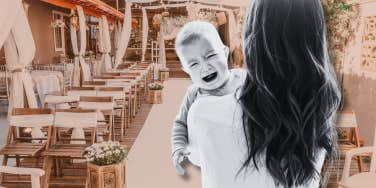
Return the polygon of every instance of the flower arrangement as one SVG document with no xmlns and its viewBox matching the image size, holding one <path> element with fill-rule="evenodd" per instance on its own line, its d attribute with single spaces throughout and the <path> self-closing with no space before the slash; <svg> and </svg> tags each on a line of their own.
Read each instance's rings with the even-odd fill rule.
<svg viewBox="0 0 376 188">
<path fill-rule="evenodd" d="M 163 85 L 160 83 L 154 82 L 156 83 L 150 83 L 148 86 L 149 89 L 152 90 L 162 90 L 163 89 Z"/>
<path fill-rule="evenodd" d="M 60 19 L 57 19 L 55 20 L 51 23 L 51 27 L 56 28 L 61 27 L 59 28 L 63 27 L 64 29 L 65 25 L 64 21 Z"/>
<path fill-rule="evenodd" d="M 338 139 L 347 139 L 347 131 L 340 128 L 336 128 L 337 130 L 337 135 Z"/>
<path fill-rule="evenodd" d="M 121 146 L 119 142 L 107 141 L 109 142 L 106 142 L 96 143 L 90 146 L 85 149 L 85 157 L 87 161 L 96 165 L 101 166 L 115 164 L 120 163 L 126 156 L 128 152 L 123 146 Z"/>
<path fill-rule="evenodd" d="M 357 18 L 359 17 L 359 8 L 357 5 L 359 0 L 342 0 L 322 0 L 323 7 L 324 9 L 327 28 L 327 33 L 328 45 L 332 62 L 339 63 L 341 62 L 344 56 L 344 51 L 348 41 L 354 37 L 354 32 L 357 26 L 353 26 L 351 22 L 355 21 L 353 25 L 357 25 L 359 23 Z"/>
<path fill-rule="evenodd" d="M 169 68 L 165 67 L 161 67 L 163 68 L 159 68 L 159 72 L 168 72 L 169 70 Z"/>
</svg>

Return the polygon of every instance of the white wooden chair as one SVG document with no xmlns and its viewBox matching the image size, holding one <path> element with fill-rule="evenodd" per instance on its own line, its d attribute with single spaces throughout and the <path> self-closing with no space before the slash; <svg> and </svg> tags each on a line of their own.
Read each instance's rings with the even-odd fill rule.
<svg viewBox="0 0 376 188">
<path fill-rule="evenodd" d="M 45 173 L 45 171 L 41 169 L 35 168 L 24 168 L 16 167 L 4 166 L 0 166 L 0 173 L 14 174 L 19 175 L 30 175 L 31 177 L 31 187 L 34 188 L 39 188 L 41 187 L 40 183 L 40 179 Z"/>
<path fill-rule="evenodd" d="M 115 125 L 120 122 L 120 136 L 123 136 L 128 125 L 129 120 L 130 116 L 128 105 L 127 97 L 125 90 L 125 88 L 121 87 L 105 87 L 101 88 L 97 88 L 97 96 L 100 97 L 112 97 L 114 101 L 114 129 L 116 129 Z M 115 133 L 119 132 L 115 130 L 114 135 L 116 137 Z"/>
<path fill-rule="evenodd" d="M 348 151 L 347 150 L 344 167 L 341 180 L 339 183 L 340 186 L 347 188 L 375 188 L 376 186 L 376 128 L 375 126 L 374 141 L 373 146 L 370 146 L 352 149 Z M 370 171 L 368 172 L 363 172 L 350 176 L 350 168 L 351 162 L 353 157 L 357 155 L 363 154 L 366 153 L 371 154 L 371 158 Z"/>
<path fill-rule="evenodd" d="M 96 96 L 96 91 L 94 87 L 74 87 L 70 88 L 67 92 L 67 96 L 79 96 L 77 97 L 86 96 Z"/>
<path fill-rule="evenodd" d="M 84 109 L 88 110 L 92 109 L 97 111 L 98 118 L 97 131 L 98 141 L 102 141 L 101 136 L 108 136 L 107 140 L 113 140 L 114 136 L 113 137 L 114 129 L 113 123 L 114 108 L 115 104 L 114 103 L 113 97 L 97 97 L 99 96 L 91 97 L 85 97 L 81 96 L 79 101 L 78 104 L 78 108 L 80 109 Z M 105 117 L 107 116 L 108 118 Z"/>
<path fill-rule="evenodd" d="M 360 144 L 358 130 L 358 124 L 357 122 L 355 113 L 352 111 L 343 111 L 338 113 L 338 117 L 336 127 L 344 130 L 348 130 L 349 132 L 348 137 L 345 139 L 338 139 L 340 152 L 341 157 L 345 157 L 347 151 L 355 148 L 359 148 L 361 146 Z M 363 164 L 362 163 L 361 156 L 357 156 L 357 159 L 359 172 L 362 172 L 362 168 Z"/>
<path fill-rule="evenodd" d="M 85 148 L 95 143 L 96 139 L 97 117 L 97 112 L 94 110 L 68 109 L 56 109 L 55 114 L 54 123 L 51 134 L 48 135 L 48 140 L 45 151 L 41 154 L 44 156 L 43 169 L 45 170 L 44 187 L 48 188 L 50 184 L 58 186 L 65 186 L 72 183 L 72 177 L 66 177 L 68 181 L 61 181 L 53 182 L 51 180 L 51 170 L 54 166 L 58 177 L 63 175 L 61 161 L 67 159 L 72 160 L 74 164 L 76 159 L 81 163 L 84 158 Z M 53 160 L 57 161 L 55 165 L 53 165 Z M 69 133 L 71 128 L 73 133 Z"/>
</svg>

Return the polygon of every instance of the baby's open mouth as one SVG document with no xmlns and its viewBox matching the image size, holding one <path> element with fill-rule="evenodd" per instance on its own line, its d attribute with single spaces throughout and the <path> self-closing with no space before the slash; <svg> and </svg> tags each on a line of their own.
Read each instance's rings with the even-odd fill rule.
<svg viewBox="0 0 376 188">
<path fill-rule="evenodd" d="M 215 73 L 212 73 L 202 78 L 205 82 L 210 82 L 214 80 L 217 76 L 217 72 L 213 72 Z"/>
</svg>

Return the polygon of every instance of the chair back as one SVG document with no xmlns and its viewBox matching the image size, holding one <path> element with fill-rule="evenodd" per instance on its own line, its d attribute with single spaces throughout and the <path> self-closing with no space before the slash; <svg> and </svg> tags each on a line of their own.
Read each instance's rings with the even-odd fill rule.
<svg viewBox="0 0 376 188">
<path fill-rule="evenodd" d="M 53 117 L 52 110 L 50 109 L 29 108 L 14 108 L 10 117 L 10 124 L 11 126 L 20 127 L 40 127 L 51 126 L 53 123 Z"/>
<path fill-rule="evenodd" d="M 88 109 L 105 110 L 112 110 L 114 107 L 113 97 L 108 97 L 110 96 L 102 97 L 97 96 L 93 97 L 80 97 L 80 101 L 78 103 L 78 107 L 82 109 Z"/>
<path fill-rule="evenodd" d="M 96 96 L 96 91 L 94 87 L 74 87 L 72 88 L 67 91 L 67 95 L 70 96 L 79 96 L 77 97 L 84 96 Z"/>
<path fill-rule="evenodd" d="M 51 137 L 46 147 L 47 150 L 51 145 L 54 145 L 58 143 L 67 145 L 67 143 L 78 145 L 87 145 L 87 141 L 90 141 L 89 145 L 93 144 L 96 139 L 97 117 L 97 110 L 69 109 L 56 109 L 55 114 L 54 125 Z M 86 138 L 87 134 L 84 132 L 90 132 L 90 138 Z M 69 129 L 73 129 L 71 134 L 69 134 Z"/>
<path fill-rule="evenodd" d="M 53 124 L 53 120 L 54 118 L 51 109 L 24 108 L 14 108 L 10 117 L 10 125 L 8 135 L 13 135 L 13 140 L 31 141 L 36 140 L 45 140 L 47 139 L 45 135 L 40 128 L 44 127 L 51 127 Z M 8 136 L 7 142 L 10 144 L 12 136 Z M 45 130 L 47 130 L 47 136 L 49 132 L 49 128 Z"/>
<path fill-rule="evenodd" d="M 338 116 L 336 124 L 336 127 L 343 128 L 356 128 L 357 126 L 357 122 L 355 113 L 352 111 L 343 111 L 345 112 L 341 112 L 337 113 Z"/>
<path fill-rule="evenodd" d="M 120 76 L 120 72 L 106 72 L 104 73 L 100 74 L 103 76 Z"/>
<path fill-rule="evenodd" d="M 97 114 L 96 110 L 92 110 L 74 109 L 56 109 L 55 114 L 54 127 L 71 128 L 87 128 L 96 127 L 97 123 Z"/>
<path fill-rule="evenodd" d="M 125 88 L 123 87 L 105 87 L 103 88 L 98 88 L 97 91 L 97 96 L 109 96 L 113 97 L 114 100 L 123 100 L 125 97 Z"/>
<path fill-rule="evenodd" d="M 105 86 L 106 84 L 106 82 L 104 81 L 83 81 L 83 87 L 90 87 Z"/>
</svg>

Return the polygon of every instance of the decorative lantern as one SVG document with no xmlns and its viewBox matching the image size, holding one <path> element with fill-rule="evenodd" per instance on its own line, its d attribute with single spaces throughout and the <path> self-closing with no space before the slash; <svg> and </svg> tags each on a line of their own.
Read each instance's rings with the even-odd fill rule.
<svg viewBox="0 0 376 188">
<path fill-rule="evenodd" d="M 169 16 L 169 12 L 166 10 L 163 12 L 162 12 L 161 16 L 164 17 L 168 17 Z"/>
<path fill-rule="evenodd" d="M 132 19 L 132 29 L 136 28 L 136 27 L 138 23 L 137 19 L 133 18 Z"/>
<path fill-rule="evenodd" d="M 159 30 L 160 25 L 162 20 L 162 15 L 160 14 L 155 14 L 153 18 L 153 22 L 152 22 L 155 29 L 158 30 Z"/>
<path fill-rule="evenodd" d="M 111 22 L 109 25 L 109 30 L 112 32 L 113 31 L 115 26 L 114 23 Z"/>
<path fill-rule="evenodd" d="M 79 28 L 78 23 L 78 19 L 77 15 L 72 15 L 70 18 L 70 22 L 77 30 Z"/>
</svg>

